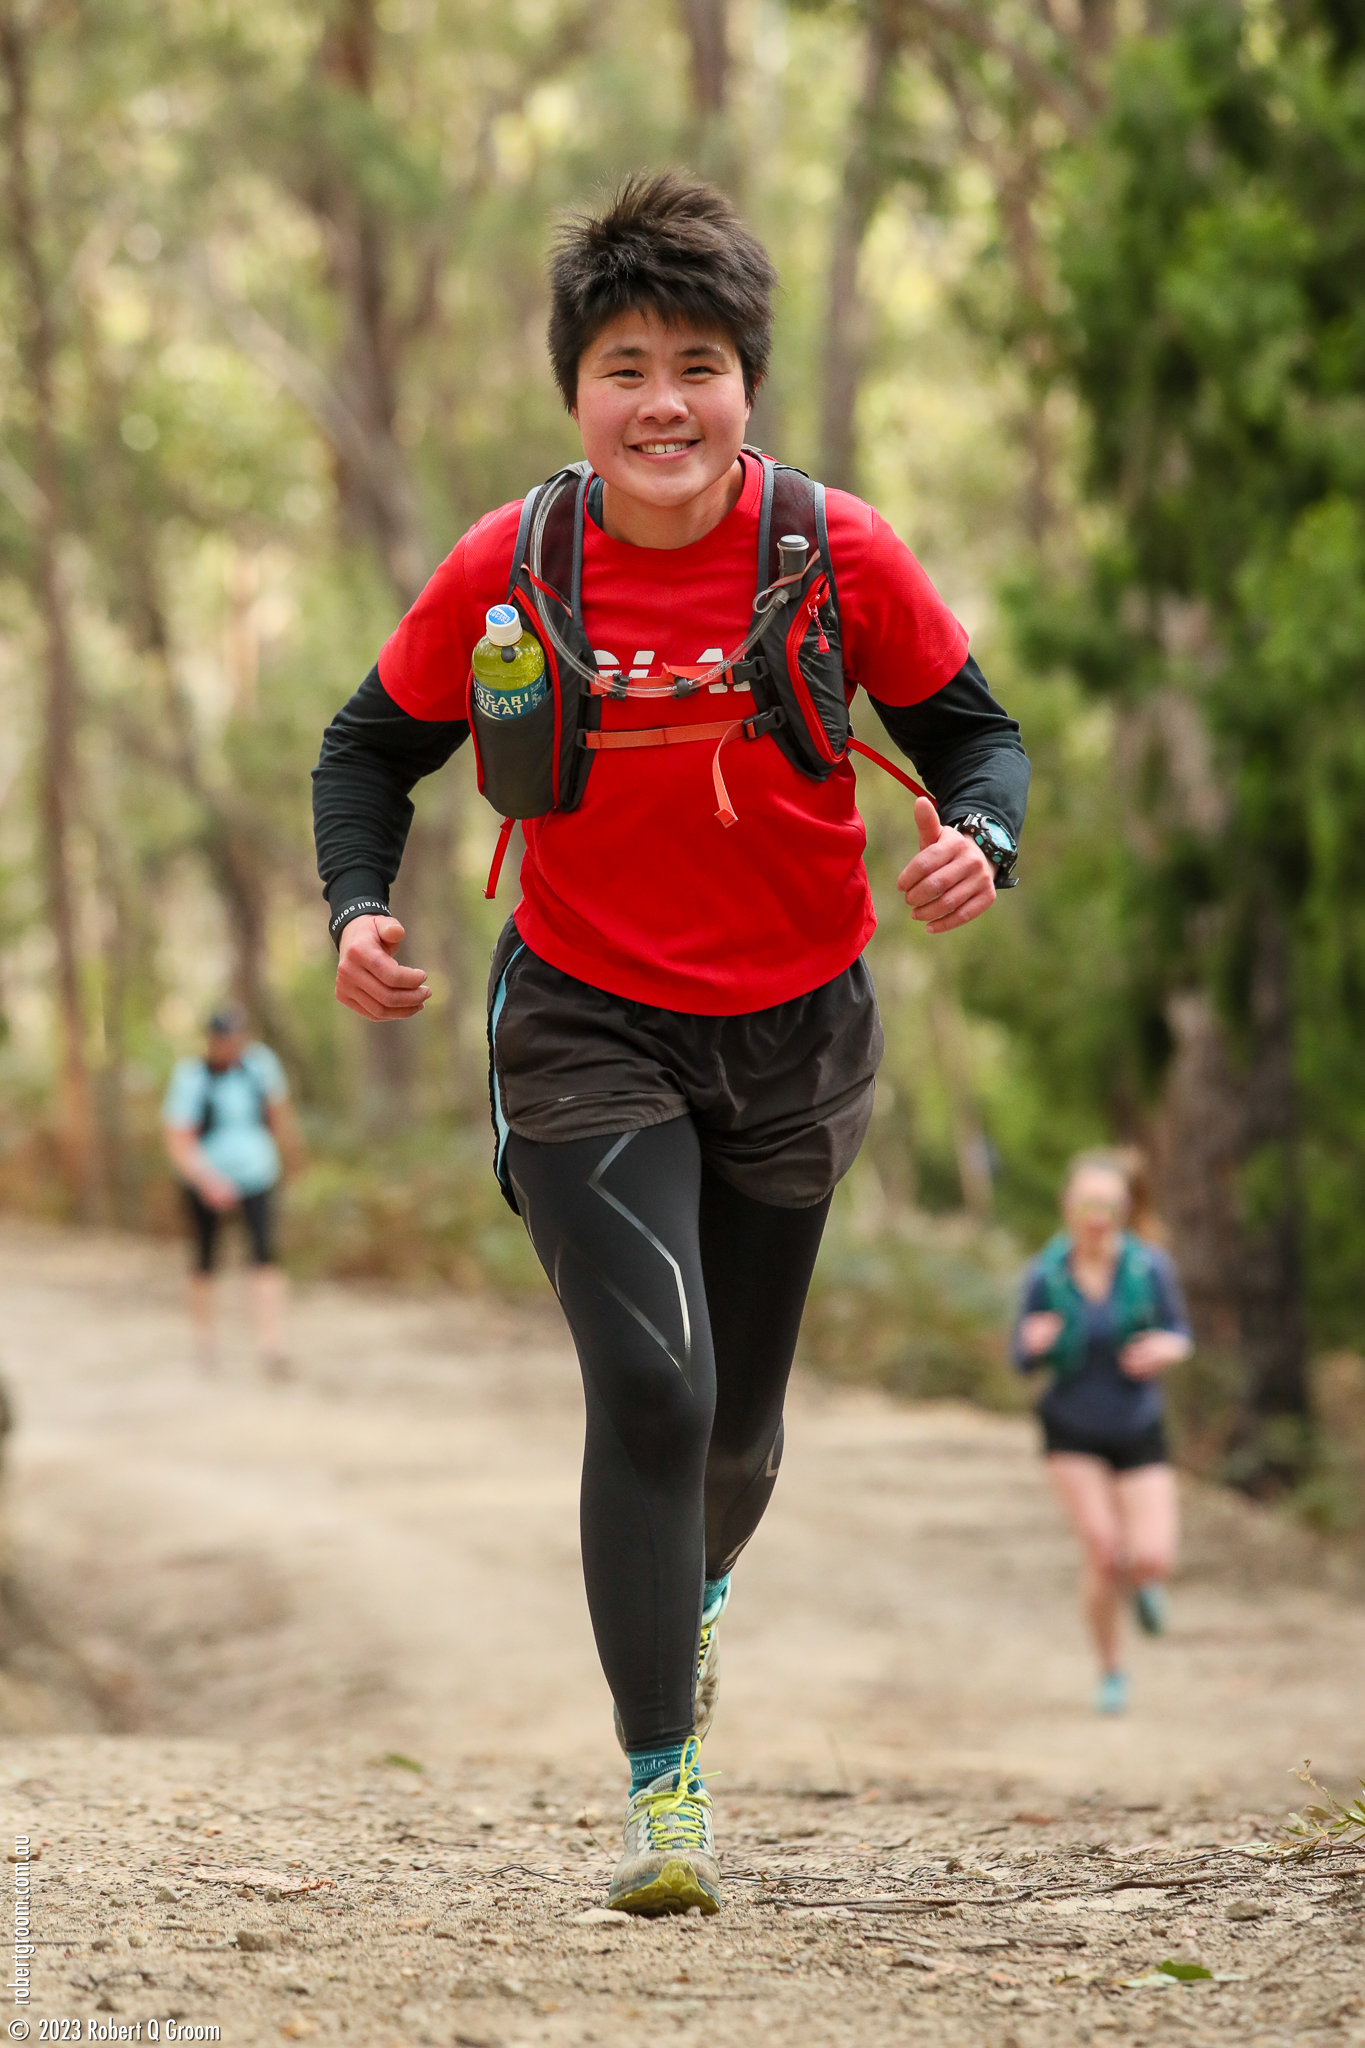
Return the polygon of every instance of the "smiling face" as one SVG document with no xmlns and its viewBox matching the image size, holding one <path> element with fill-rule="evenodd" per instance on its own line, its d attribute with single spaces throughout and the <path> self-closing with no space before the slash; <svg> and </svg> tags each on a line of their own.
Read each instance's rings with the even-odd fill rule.
<svg viewBox="0 0 1365 2048">
<path fill-rule="evenodd" d="M 679 546 L 699 537 L 722 519 L 739 491 L 736 466 L 749 414 L 740 359 L 732 342 L 722 333 L 663 323 L 656 314 L 642 309 L 621 314 L 600 331 L 580 358 L 575 413 L 587 459 L 605 484 L 608 531 L 645 545 Z"/>
</svg>

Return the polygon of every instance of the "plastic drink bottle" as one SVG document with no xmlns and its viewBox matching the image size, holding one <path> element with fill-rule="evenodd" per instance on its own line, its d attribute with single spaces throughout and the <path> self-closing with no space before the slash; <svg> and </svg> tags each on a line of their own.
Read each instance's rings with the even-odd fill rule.
<svg viewBox="0 0 1365 2048">
<path fill-rule="evenodd" d="M 548 689 L 544 649 L 538 639 L 524 627 L 518 608 L 509 602 L 491 606 L 486 615 L 486 634 L 476 645 L 472 657 L 474 703 L 485 718 L 500 721 L 518 719 L 534 711 L 546 698 Z"/>
<path fill-rule="evenodd" d="M 535 634 L 526 629 L 517 606 L 503 602 L 487 610 L 485 635 L 473 649 L 469 714 L 480 765 L 480 781 L 484 796 L 503 817 L 532 818 L 546 814 L 554 805 L 555 704 L 543 646 Z"/>
</svg>

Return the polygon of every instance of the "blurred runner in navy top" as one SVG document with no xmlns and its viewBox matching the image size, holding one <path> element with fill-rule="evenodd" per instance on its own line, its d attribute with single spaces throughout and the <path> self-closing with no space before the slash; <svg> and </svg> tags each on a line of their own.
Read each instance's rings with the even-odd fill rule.
<svg viewBox="0 0 1365 2048">
<path fill-rule="evenodd" d="M 1132 1210 L 1132 1159 L 1120 1153 L 1083 1154 L 1072 1166 L 1063 1194 L 1064 1229 L 1033 1261 L 1026 1274 L 1013 1347 L 1014 1362 L 1024 1373 L 1047 1369 L 1052 1379 L 1038 1406 L 1050 1478 L 1084 1548 L 1083 1605 L 1101 1663 L 1096 1705 L 1100 1712 L 1117 1713 L 1127 1707 L 1127 1678 L 1119 1661 L 1119 1610 L 1124 1589 L 1131 1590 L 1136 1617 L 1147 1634 L 1161 1634 L 1166 1624 L 1165 1583 L 1174 1565 L 1178 1533 L 1177 1497 L 1166 1446 L 1160 1374 L 1189 1356 L 1193 1344 L 1175 1267 L 1165 1251 L 1126 1229 Z"/>
</svg>

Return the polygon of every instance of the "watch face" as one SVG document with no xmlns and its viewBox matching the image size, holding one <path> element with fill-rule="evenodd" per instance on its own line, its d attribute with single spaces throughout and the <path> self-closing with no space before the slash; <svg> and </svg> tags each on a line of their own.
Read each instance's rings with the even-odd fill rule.
<svg viewBox="0 0 1365 2048">
<path fill-rule="evenodd" d="M 1003 862 L 1016 853 L 1015 843 L 1006 830 L 995 821 L 980 814 L 976 814 L 964 820 L 963 825 L 976 838 L 994 853 L 998 861 Z"/>
</svg>

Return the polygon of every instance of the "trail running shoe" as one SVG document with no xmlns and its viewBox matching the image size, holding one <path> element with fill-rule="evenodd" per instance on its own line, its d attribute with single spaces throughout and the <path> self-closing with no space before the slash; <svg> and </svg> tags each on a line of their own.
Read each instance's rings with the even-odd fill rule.
<svg viewBox="0 0 1365 2048">
<path fill-rule="evenodd" d="M 1157 1638 L 1166 1632 L 1169 1618 L 1169 1602 L 1164 1586 L 1153 1580 L 1135 1588 L 1132 1597 L 1133 1610 L 1139 1625 L 1145 1634 Z"/>
<path fill-rule="evenodd" d="M 699 1740 L 694 1735 L 686 1744 L 678 1774 L 665 1774 L 629 1799 L 624 1820 L 624 1851 L 613 1878 L 607 1902 L 610 1909 L 647 1916 L 682 1913 L 695 1906 L 706 1916 L 720 1911 L 720 1881 L 714 1849 L 711 1802 L 698 1768 Z"/>
<path fill-rule="evenodd" d="M 723 1591 L 712 1608 L 704 1609 L 700 1633 L 694 1708 L 694 1730 L 699 1742 L 705 1739 L 713 1720 L 718 1698 L 719 1682 L 719 1650 L 716 1626 L 728 1605 L 731 1589 L 731 1581 L 727 1574 Z M 613 1715 L 615 1734 L 623 1753 L 628 1753 L 624 1730 L 618 1710 L 614 1706 Z"/>
<path fill-rule="evenodd" d="M 1127 1710 L 1129 1691 L 1127 1675 L 1121 1671 L 1112 1671 L 1104 1674 L 1098 1682 L 1094 1700 L 1095 1710 L 1100 1714 L 1117 1715 Z"/>
</svg>

